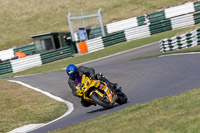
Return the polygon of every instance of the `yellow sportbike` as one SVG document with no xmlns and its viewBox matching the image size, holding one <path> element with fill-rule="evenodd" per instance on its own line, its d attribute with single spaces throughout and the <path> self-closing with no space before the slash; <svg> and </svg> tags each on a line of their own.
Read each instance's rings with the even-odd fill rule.
<svg viewBox="0 0 200 133">
<path fill-rule="evenodd" d="M 114 107 L 114 103 L 123 104 L 127 102 L 127 97 L 121 90 L 121 88 L 117 88 L 116 91 L 112 90 L 108 87 L 106 83 L 99 80 L 93 80 L 86 76 L 87 75 L 82 75 L 81 84 L 77 86 L 77 90 L 76 93 L 85 100 L 89 102 L 97 104 L 105 108 L 110 108 Z"/>
</svg>

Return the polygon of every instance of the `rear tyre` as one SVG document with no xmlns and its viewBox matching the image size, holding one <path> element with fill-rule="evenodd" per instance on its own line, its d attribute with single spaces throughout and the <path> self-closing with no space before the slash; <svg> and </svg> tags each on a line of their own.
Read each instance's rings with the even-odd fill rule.
<svg viewBox="0 0 200 133">
<path fill-rule="evenodd" d="M 91 98 L 98 104 L 103 107 L 107 109 L 113 108 L 114 107 L 113 104 L 112 104 L 108 101 L 107 101 L 101 97 L 96 93 L 94 93 L 96 92 L 92 93 Z"/>
<path fill-rule="evenodd" d="M 127 102 L 128 98 L 127 97 L 122 91 L 118 91 L 120 92 L 117 92 L 118 98 L 116 101 L 117 103 L 121 105 L 122 104 L 128 103 Z"/>
</svg>

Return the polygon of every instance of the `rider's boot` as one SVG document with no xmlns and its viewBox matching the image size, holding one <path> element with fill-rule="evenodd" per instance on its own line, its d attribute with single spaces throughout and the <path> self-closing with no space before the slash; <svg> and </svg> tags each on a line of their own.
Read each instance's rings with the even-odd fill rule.
<svg viewBox="0 0 200 133">
<path fill-rule="evenodd" d="M 117 83 L 112 83 L 108 81 L 107 83 L 109 88 L 116 94 L 117 94 L 119 90 L 118 85 Z"/>
<path fill-rule="evenodd" d="M 113 83 L 109 82 L 108 85 L 108 87 L 109 85 L 111 89 L 115 90 L 117 88 L 118 84 L 117 83 Z"/>
</svg>

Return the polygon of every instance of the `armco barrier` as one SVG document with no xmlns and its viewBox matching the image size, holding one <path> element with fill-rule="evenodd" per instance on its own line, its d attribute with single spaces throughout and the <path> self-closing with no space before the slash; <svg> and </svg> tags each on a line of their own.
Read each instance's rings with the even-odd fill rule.
<svg viewBox="0 0 200 133">
<path fill-rule="evenodd" d="M 5 60 L 10 59 L 14 57 L 14 53 L 13 49 L 8 49 L 6 50 L 0 51 L 0 58 L 2 61 Z"/>
<path fill-rule="evenodd" d="M 160 51 L 162 52 L 171 51 L 179 49 L 187 48 L 188 47 L 195 46 L 200 44 L 200 29 L 197 29 L 193 31 L 189 33 L 188 33 L 178 36 L 176 36 L 171 38 L 163 39 L 160 41 Z"/>
<path fill-rule="evenodd" d="M 124 31 L 118 31 L 120 32 L 116 32 L 108 35 L 104 37 L 103 38 L 103 43 L 105 47 L 118 43 L 126 41 L 126 39 Z"/>
<path fill-rule="evenodd" d="M 148 25 L 142 25 L 144 26 L 140 26 L 132 28 L 125 30 L 125 36 L 127 41 L 140 38 L 147 37 L 151 35 L 150 30 Z"/>
<path fill-rule="evenodd" d="M 30 55 L 36 53 L 35 44 L 30 44 L 28 45 L 22 46 L 14 49 L 14 52 L 19 51 L 20 51 L 26 54 L 26 55 Z"/>
<path fill-rule="evenodd" d="M 29 45 L 23 46 L 13 49 L 9 49 L 1 51 L 0 52 L 0 59 L 3 60 L 8 60 L 14 57 L 15 56 L 15 52 L 18 51 L 24 52 L 26 55 L 34 54 L 35 52 L 35 44 L 31 44 Z"/>
<path fill-rule="evenodd" d="M 121 31 L 127 29 L 138 26 L 137 18 L 136 17 L 132 17 L 134 18 L 131 18 L 120 21 L 112 23 L 106 25 L 108 34 L 115 32 Z"/>
<path fill-rule="evenodd" d="M 6 61 L 1 63 L 0 64 L 0 75 L 7 74 L 8 73 L 12 73 L 13 72 L 12 67 L 10 61 Z"/>
<path fill-rule="evenodd" d="M 167 20 L 164 20 L 160 22 L 153 23 L 149 25 L 150 29 L 151 35 L 154 34 L 162 32 L 169 30 L 172 30 L 171 22 L 170 19 L 165 19 Z"/>
<path fill-rule="evenodd" d="M 165 12 L 165 14 L 166 18 L 170 18 L 178 16 L 185 14 L 186 14 L 190 13 L 195 12 L 194 4 L 191 2 L 187 3 L 182 5 L 169 8 L 168 8 L 164 10 Z"/>
<path fill-rule="evenodd" d="M 40 54 L 42 62 L 42 64 L 46 64 L 46 63 L 61 59 L 64 58 L 73 56 L 72 55 L 71 50 L 72 49 L 68 46 L 58 49 L 54 50 L 51 50 Z"/>
<path fill-rule="evenodd" d="M 12 70 L 13 68 L 13 73 L 14 73 L 27 69 L 32 67 L 39 66 L 42 64 L 40 56 L 40 54 L 36 54 L 36 55 L 27 56 L 27 57 L 19 59 L 13 60 L 11 60 Z"/>
<path fill-rule="evenodd" d="M 150 25 L 149 26 L 151 33 L 151 35 L 165 31 L 192 25 L 200 22 L 200 15 L 194 12 L 200 11 L 200 2 L 189 2 L 187 3 L 182 5 L 169 8 L 168 8 L 164 10 L 153 13 L 148 14 L 149 18 Z M 146 20 L 144 16 L 138 16 L 140 17 L 135 17 L 112 23 L 106 25 L 108 33 L 108 34 L 121 31 L 130 29 L 131 28 L 139 27 L 145 25 Z M 181 18 L 183 21 L 180 22 Z M 146 37 L 146 34 L 144 34 L 145 36 L 143 37 Z M 138 38 L 136 34 L 136 38 L 134 39 Z M 141 35 L 140 38 L 142 37 Z M 130 37 L 125 37 L 128 38 Z"/>
<path fill-rule="evenodd" d="M 195 24 L 194 17 L 194 15 L 192 14 L 187 14 L 185 15 L 180 16 L 172 18 L 171 17 L 171 21 L 172 29 L 174 29 L 181 28 L 193 25 Z"/>
<path fill-rule="evenodd" d="M 150 23 L 152 23 L 166 19 L 165 14 L 165 12 L 164 11 L 160 11 L 158 12 L 152 13 L 148 15 L 149 17 Z"/>
<path fill-rule="evenodd" d="M 120 42 L 132 40 L 140 38 L 147 37 L 154 34 L 170 30 L 184 27 L 193 25 L 199 23 L 200 23 L 200 12 L 194 12 L 196 11 L 200 11 L 200 2 L 190 2 L 179 6 L 173 7 L 160 11 L 154 13 L 148 14 L 148 18 L 143 17 L 145 16 L 135 17 L 112 23 L 106 25 L 108 33 L 108 35 L 104 37 L 102 37 L 103 41 L 104 47 L 112 45 Z M 178 48 L 193 46 L 195 40 L 194 39 L 192 40 L 188 40 L 179 44 L 177 47 Z M 95 46 L 95 41 L 92 41 L 88 40 L 90 46 L 96 47 Z M 169 45 L 168 49 L 173 48 L 177 48 L 175 46 Z M 147 20 L 149 17 L 149 21 Z"/>
<path fill-rule="evenodd" d="M 89 53 L 94 52 L 99 50 L 104 49 L 104 46 L 102 37 L 99 37 L 86 41 L 88 52 Z"/>
<path fill-rule="evenodd" d="M 196 24 L 200 23 L 200 12 L 197 12 L 193 14 L 195 23 Z"/>
<path fill-rule="evenodd" d="M 32 67 L 39 66 L 42 64 L 43 64 L 57 60 L 68 57 L 71 57 L 72 55 L 70 46 L 65 46 L 67 47 L 59 48 L 61 49 L 51 50 L 40 54 L 30 55 L 24 58 L 12 60 L 2 62 L 1 64 L 0 62 L 0 75 L 6 74 L 9 73 L 15 73 Z"/>
<path fill-rule="evenodd" d="M 200 11 L 200 1 L 195 2 L 193 3 L 195 11 L 195 12 Z"/>
<path fill-rule="evenodd" d="M 137 18 L 138 26 L 140 26 L 144 25 L 146 20 L 144 16 L 140 16 L 138 17 Z"/>
<path fill-rule="evenodd" d="M 102 31 L 100 27 L 97 28 L 93 29 L 91 29 L 87 30 L 88 34 L 88 38 L 91 39 L 102 36 Z M 104 26 L 105 35 L 109 34 L 107 32 L 107 28 L 108 27 Z"/>
</svg>

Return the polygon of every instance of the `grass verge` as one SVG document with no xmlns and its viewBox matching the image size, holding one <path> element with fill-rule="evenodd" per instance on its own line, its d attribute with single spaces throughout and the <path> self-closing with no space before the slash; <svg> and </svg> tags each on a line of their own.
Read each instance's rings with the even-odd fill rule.
<svg viewBox="0 0 200 133">
<path fill-rule="evenodd" d="M 12 77 L 15 76 L 32 74 L 39 73 L 43 73 L 57 71 L 61 70 L 66 67 L 69 63 L 77 64 L 85 62 L 99 58 L 114 54 L 120 52 L 130 49 L 145 45 L 151 43 L 156 42 L 162 40 L 160 39 L 168 38 L 172 37 L 178 34 L 185 33 L 185 32 L 193 30 L 199 27 L 200 25 L 200 24 L 198 24 L 196 25 L 191 27 L 187 27 L 187 28 L 168 31 L 161 33 L 153 35 L 150 37 L 140 39 L 131 41 L 129 42 L 125 42 L 117 44 L 107 47 L 104 49 L 96 52 L 83 55 L 74 57 L 72 58 L 67 58 L 53 62 L 37 67 L 32 68 L 24 71 L 13 74 L 14 73 L 10 74 L 1 75 L 0 78 Z"/>
<path fill-rule="evenodd" d="M 4 133 L 27 124 L 32 124 L 45 123 L 55 119 L 62 115 L 66 112 L 66 105 L 63 103 L 58 102 L 42 94 L 30 89 L 15 83 L 13 83 L 6 81 L 0 80 L 1 87 L 0 88 L 0 133 Z"/>
<path fill-rule="evenodd" d="M 200 89 L 195 89 L 179 95 L 171 96 L 163 98 L 159 98 L 147 103 L 142 104 L 138 104 L 134 106 L 126 108 L 123 110 L 109 114 L 104 115 L 98 118 L 93 119 L 83 122 L 71 125 L 65 128 L 54 131 L 51 133 L 81 133 L 85 132 L 96 133 L 108 133 L 112 132 L 119 133 L 185 133 L 183 132 L 191 133 L 195 133 L 200 132 L 200 111 L 199 113 L 200 107 Z"/>
</svg>

